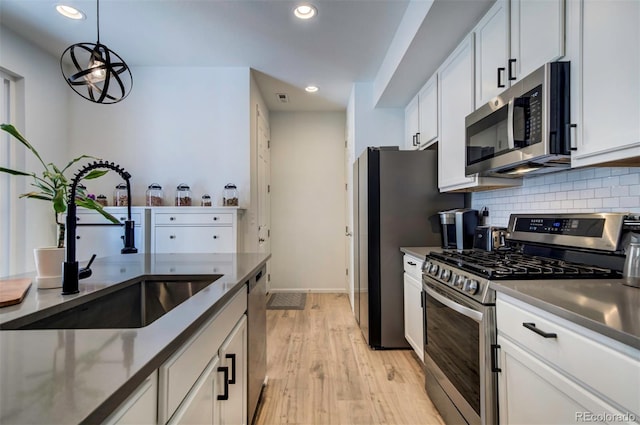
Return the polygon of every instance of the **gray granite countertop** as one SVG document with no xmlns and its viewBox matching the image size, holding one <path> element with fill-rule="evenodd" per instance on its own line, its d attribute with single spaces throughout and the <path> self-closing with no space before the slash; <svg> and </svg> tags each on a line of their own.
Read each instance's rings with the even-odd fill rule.
<svg viewBox="0 0 640 425">
<path fill-rule="evenodd" d="M 423 260 L 429 252 L 435 251 L 439 252 L 442 251 L 442 247 L 401 247 L 400 249 L 403 253 L 411 255 L 415 257 Z"/>
<path fill-rule="evenodd" d="M 94 275 L 80 282 L 80 294 L 62 296 L 59 289 L 38 289 L 32 287 L 21 304 L 0 309 L 0 325 L 27 315 L 44 314 L 47 309 L 60 310 L 60 303 L 77 302 L 82 297 L 145 277 L 199 275 L 223 275 L 219 279 L 146 327 L 131 329 L 55 330 L 0 330 L 0 424 L 32 423 L 66 423 L 99 422 L 108 414 L 109 406 L 117 405 L 184 342 L 200 323 L 225 304 L 270 257 L 265 254 L 135 254 L 96 259 L 92 267 Z M 16 277 L 34 277 L 25 274 Z"/>
<path fill-rule="evenodd" d="M 568 320 L 632 347 L 640 350 L 640 289 L 627 286 L 623 284 L 621 279 L 569 279 L 567 280 L 550 280 L 496 281 L 491 283 L 492 288 L 553 314 Z"/>
</svg>

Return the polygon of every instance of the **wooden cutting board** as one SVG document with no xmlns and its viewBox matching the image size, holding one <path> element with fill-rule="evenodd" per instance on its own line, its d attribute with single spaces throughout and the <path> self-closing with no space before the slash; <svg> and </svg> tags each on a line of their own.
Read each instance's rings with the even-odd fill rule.
<svg viewBox="0 0 640 425">
<path fill-rule="evenodd" d="M 20 279 L 0 280 L 0 307 L 3 307 L 18 304 L 22 301 L 31 285 L 31 279 L 27 278 Z"/>
</svg>

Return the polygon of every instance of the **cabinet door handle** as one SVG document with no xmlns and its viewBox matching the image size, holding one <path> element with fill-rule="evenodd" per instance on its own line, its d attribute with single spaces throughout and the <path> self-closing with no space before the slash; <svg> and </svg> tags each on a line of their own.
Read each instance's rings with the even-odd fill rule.
<svg viewBox="0 0 640 425">
<path fill-rule="evenodd" d="M 504 67 L 500 67 L 498 68 L 497 69 L 497 87 L 500 88 L 504 88 L 505 86 L 502 80 L 503 74 L 504 76 L 505 69 Z"/>
<path fill-rule="evenodd" d="M 569 128 L 568 134 L 569 140 L 569 149 L 572 151 L 576 151 L 577 147 L 573 142 L 575 139 L 577 142 L 577 136 L 576 132 L 577 132 L 577 124 L 569 124 L 568 128 Z M 576 136 L 576 137 L 573 137 L 573 135 L 576 135 Z"/>
<path fill-rule="evenodd" d="M 497 344 L 491 344 L 491 371 L 494 372 L 501 372 L 501 368 L 497 366 L 497 358 L 498 358 L 497 354 L 497 350 L 501 348 L 501 346 Z"/>
<path fill-rule="evenodd" d="M 126 221 L 126 217 L 120 217 L 119 220 L 122 221 Z"/>
<path fill-rule="evenodd" d="M 416 146 L 416 135 L 415 133 L 412 137 L 412 145 L 415 146 Z"/>
<path fill-rule="evenodd" d="M 508 62 L 508 80 L 512 81 L 515 80 L 516 80 L 515 71 L 513 67 L 513 66 L 516 62 L 516 59 L 509 59 Z"/>
<path fill-rule="evenodd" d="M 226 358 L 231 360 L 231 377 L 229 380 L 229 384 L 231 385 L 236 384 L 236 354 L 226 354 L 225 357 Z"/>
<path fill-rule="evenodd" d="M 225 366 L 221 367 L 218 367 L 217 371 L 223 373 L 224 390 L 223 394 L 217 395 L 217 400 L 228 400 L 229 398 L 229 384 L 228 380 L 229 374 L 229 368 Z"/>
<path fill-rule="evenodd" d="M 420 146 L 420 132 L 417 132 L 416 135 L 416 146 Z"/>
<path fill-rule="evenodd" d="M 81 236 L 77 235 L 76 238 L 77 240 L 81 239 Z"/>
<path fill-rule="evenodd" d="M 407 263 L 412 266 L 414 266 L 417 264 L 411 261 L 408 261 Z"/>
<path fill-rule="evenodd" d="M 170 239 L 174 239 L 177 237 L 174 235 L 170 235 L 169 237 Z"/>
<path fill-rule="evenodd" d="M 217 239 L 219 237 L 217 235 L 213 235 L 213 239 Z"/>
<path fill-rule="evenodd" d="M 169 218 L 170 221 L 175 221 L 176 219 L 176 218 L 172 216 L 172 217 Z"/>
<path fill-rule="evenodd" d="M 555 333 L 548 333 L 543 331 L 536 327 L 535 323 L 530 322 L 526 322 L 522 325 L 526 328 L 532 331 L 545 338 L 557 338 L 557 334 Z"/>
</svg>

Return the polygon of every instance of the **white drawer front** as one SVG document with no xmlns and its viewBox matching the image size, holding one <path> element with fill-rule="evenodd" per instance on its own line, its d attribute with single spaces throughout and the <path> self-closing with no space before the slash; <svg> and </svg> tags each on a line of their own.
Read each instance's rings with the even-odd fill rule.
<svg viewBox="0 0 640 425">
<path fill-rule="evenodd" d="M 231 226 L 209 227 L 188 227 L 190 226 L 179 227 L 165 226 L 167 227 L 155 227 L 155 253 L 226 253 L 235 252 L 236 248 L 235 244 L 233 228 Z"/>
<path fill-rule="evenodd" d="M 82 213 L 78 212 L 76 222 L 82 224 L 108 224 L 113 222 L 108 220 L 99 213 L 95 212 L 91 213 Z M 118 219 L 122 223 L 126 222 L 127 216 L 127 212 L 126 211 L 122 212 L 108 212 L 113 216 Z M 133 213 L 132 211 L 131 217 L 134 222 L 136 226 L 141 224 L 142 214 L 140 213 Z"/>
<path fill-rule="evenodd" d="M 422 277 L 422 269 L 423 259 L 419 259 L 411 255 L 405 254 L 403 259 L 404 265 L 404 271 L 411 276 L 421 281 Z"/>
<path fill-rule="evenodd" d="M 240 290 L 237 294 L 217 316 L 206 324 L 176 353 L 163 364 L 159 369 L 159 422 L 164 423 L 170 418 L 211 360 L 216 354 L 219 348 L 245 312 L 247 308 L 247 290 Z"/>
<path fill-rule="evenodd" d="M 203 225 L 229 225 L 233 223 L 233 215 L 228 213 L 188 213 L 157 213 L 155 216 L 155 225 Z"/>
<path fill-rule="evenodd" d="M 607 399 L 640 417 L 640 388 L 637 384 L 640 373 L 640 351 L 625 346 L 625 354 L 600 342 L 608 338 L 548 313 L 498 293 L 496 308 L 498 334 L 513 341 L 544 361 L 568 374 Z M 556 334 L 556 337 L 545 337 L 524 326 L 524 324 L 534 324 L 537 329 L 548 334 Z M 619 345 L 615 341 L 611 341 L 612 345 Z"/>
</svg>

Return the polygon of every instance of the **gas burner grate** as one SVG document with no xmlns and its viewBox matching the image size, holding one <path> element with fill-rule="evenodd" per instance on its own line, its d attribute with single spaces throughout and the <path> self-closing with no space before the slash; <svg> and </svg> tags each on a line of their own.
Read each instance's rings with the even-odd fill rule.
<svg viewBox="0 0 640 425">
<path fill-rule="evenodd" d="M 508 279 L 558 279 L 581 278 L 609 278 L 620 277 L 619 273 L 614 270 L 587 265 L 568 262 L 564 260 L 542 257 L 538 257 L 511 251 L 485 251 L 470 250 L 466 251 L 444 251 L 440 253 L 430 253 L 429 256 L 450 265 L 480 276 L 493 280 Z"/>
</svg>

